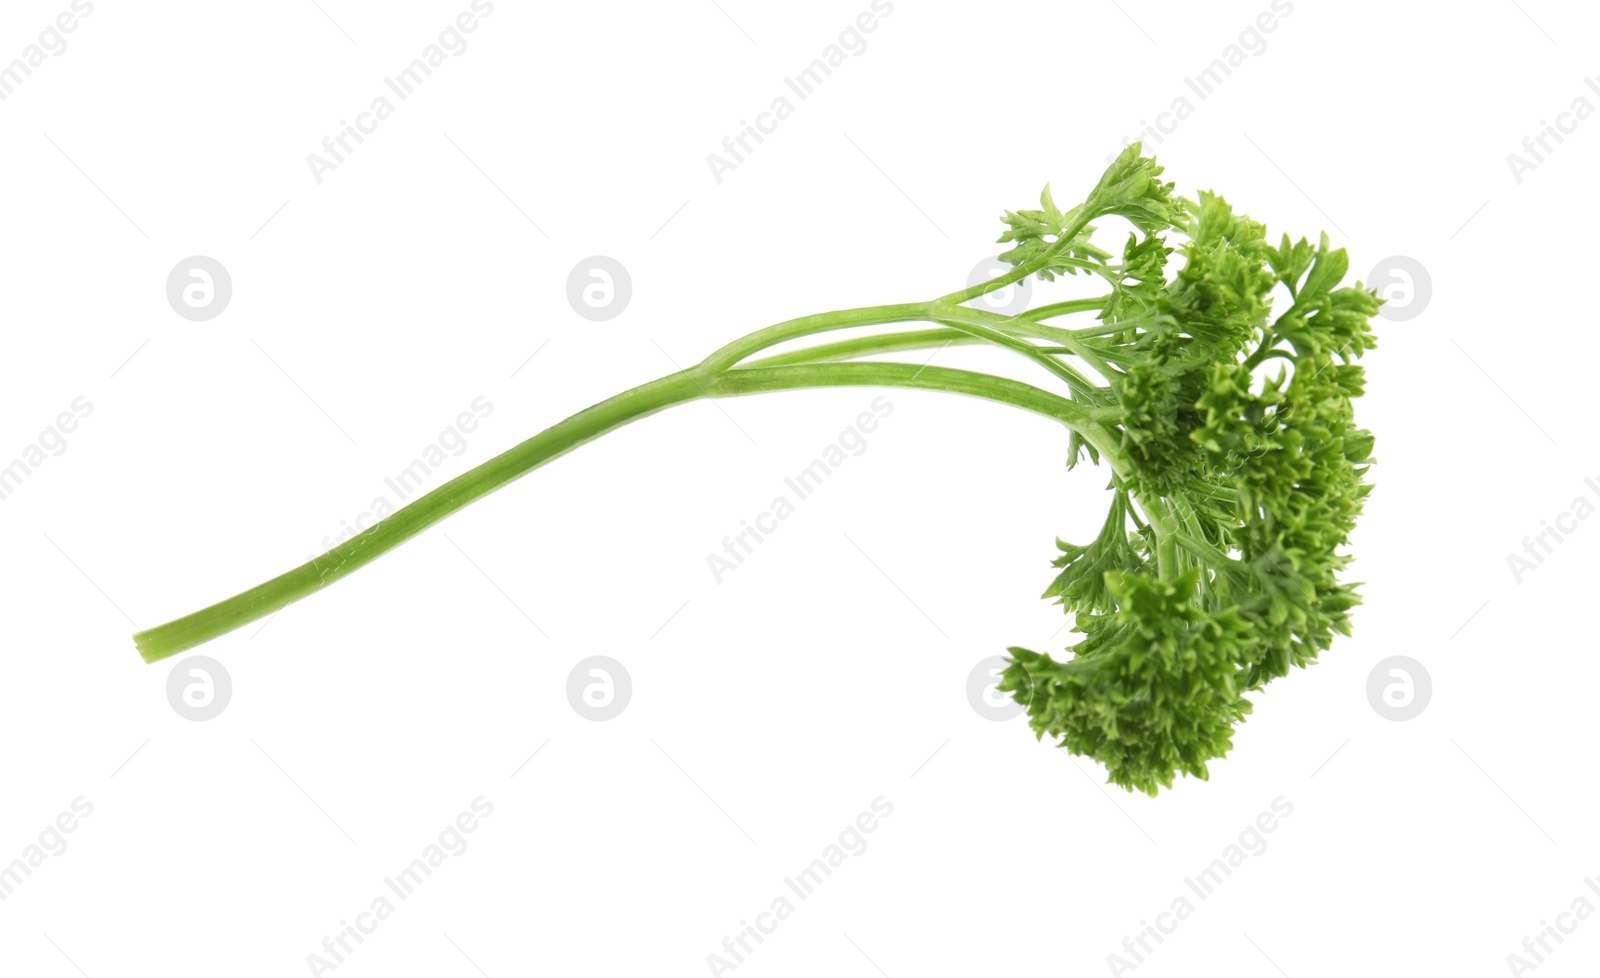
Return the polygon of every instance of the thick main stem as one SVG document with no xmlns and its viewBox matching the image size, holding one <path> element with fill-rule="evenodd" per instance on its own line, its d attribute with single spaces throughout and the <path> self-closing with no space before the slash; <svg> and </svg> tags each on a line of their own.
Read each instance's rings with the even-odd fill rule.
<svg viewBox="0 0 1600 978">
<path fill-rule="evenodd" d="M 622 426 L 679 403 L 706 396 L 693 368 L 649 382 L 585 409 L 411 502 L 384 520 L 308 562 L 266 582 L 209 607 L 135 635 L 136 647 L 146 662 L 154 662 L 203 643 L 277 611 L 351 573 L 458 510 L 553 459 Z"/>
</svg>

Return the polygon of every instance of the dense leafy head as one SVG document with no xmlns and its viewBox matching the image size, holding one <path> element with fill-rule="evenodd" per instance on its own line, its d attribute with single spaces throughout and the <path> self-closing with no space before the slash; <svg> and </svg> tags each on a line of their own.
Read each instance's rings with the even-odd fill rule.
<svg viewBox="0 0 1600 978">
<path fill-rule="evenodd" d="M 1341 286 L 1349 261 L 1327 241 L 1269 244 L 1265 229 L 1210 192 L 1185 202 L 1158 180 L 1162 169 L 1132 146 L 1118 158 L 1081 206 L 1061 213 L 1046 192 L 1040 210 L 1007 214 L 1007 259 L 1048 278 L 1057 273 L 1100 275 L 1112 288 L 1101 321 L 1087 347 L 1105 366 L 1104 386 L 1076 395 L 1100 421 L 1098 434 L 1075 433 L 1070 463 L 1082 448 L 1112 463 L 1113 500 L 1101 533 L 1088 545 L 1059 544 L 1058 575 L 1045 593 L 1074 615 L 1082 637 L 1065 661 L 1015 648 L 1001 686 L 1025 703 L 1035 732 L 1104 764 L 1113 783 L 1154 794 L 1181 772 L 1204 779 L 1208 760 L 1227 754 L 1234 726 L 1251 710 L 1245 694 L 1316 659 L 1337 634 L 1348 634 L 1356 587 L 1338 579 L 1349 559 L 1343 550 L 1367 494 L 1373 437 L 1353 423 L 1352 401 L 1362 393 L 1365 376 L 1355 360 L 1374 345 L 1369 322 L 1380 301 L 1360 284 Z M 1093 219 L 1121 215 L 1134 225 L 1119 262 L 1089 242 Z"/>
</svg>

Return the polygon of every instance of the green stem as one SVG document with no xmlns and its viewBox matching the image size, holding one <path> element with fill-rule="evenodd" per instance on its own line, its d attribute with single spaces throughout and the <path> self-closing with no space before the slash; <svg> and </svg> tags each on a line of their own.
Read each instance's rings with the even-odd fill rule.
<svg viewBox="0 0 1600 978">
<path fill-rule="evenodd" d="M 133 636 L 137 649 L 146 662 L 155 662 L 205 642 L 271 614 L 333 583 L 460 509 L 542 465 L 610 431 L 671 406 L 705 396 L 704 388 L 692 368 L 655 380 L 587 408 L 411 502 L 387 518 L 309 562 L 217 604 Z"/>
<path fill-rule="evenodd" d="M 1039 347 L 1026 340 L 990 326 L 951 319 L 940 318 L 939 322 L 971 334 L 977 338 L 1020 353 L 1064 381 L 1073 392 L 1079 394 L 1088 394 L 1094 386 L 1080 373 L 1070 366 L 1040 351 Z"/>
<path fill-rule="evenodd" d="M 961 304 L 1020 280 L 1050 266 L 1060 252 L 1067 248 L 1096 215 L 1091 211 L 1090 204 L 1087 200 L 1072 216 L 1072 220 L 1061 232 L 1054 243 L 1043 253 L 1031 261 L 1016 266 L 1007 273 L 966 289 L 941 297 L 937 303 Z"/>
<path fill-rule="evenodd" d="M 1155 532 L 1157 544 L 1155 556 L 1160 579 L 1169 582 L 1175 580 L 1184 570 L 1178 543 L 1176 523 L 1164 500 L 1154 495 L 1139 495 L 1138 502 L 1145 511 Z"/>
<path fill-rule="evenodd" d="M 652 381 L 587 408 L 419 498 L 368 529 L 301 566 L 214 605 L 135 635 L 135 645 L 146 662 L 155 662 L 201 644 L 271 614 L 333 583 L 464 507 L 550 461 L 613 430 L 674 405 L 709 396 L 730 396 L 770 391 L 839 386 L 880 386 L 914 388 L 964 394 L 1014 406 L 1058 420 L 1076 429 L 1115 461 L 1112 438 L 1082 407 L 1062 397 L 1017 381 L 964 370 L 893 363 L 819 363 L 799 365 L 748 367 L 708 376 L 704 364 Z"/>
<path fill-rule="evenodd" d="M 990 342 L 1030 356 L 1077 389 L 1089 384 L 1079 373 L 1043 354 L 1021 337 L 1054 339 L 1104 372 L 1108 367 L 1068 331 L 957 305 L 1020 279 L 1046 265 L 1088 221 L 1082 216 L 1044 256 L 993 280 L 933 302 L 862 307 L 796 318 L 752 333 L 722 347 L 698 365 L 645 384 L 587 408 L 411 502 L 387 518 L 301 566 L 214 605 L 135 635 L 135 644 L 146 663 L 162 660 L 267 616 L 333 583 L 464 507 L 550 461 L 613 430 L 674 405 L 704 397 L 835 386 L 884 386 L 960 393 L 1014 406 L 1063 422 L 1093 444 L 1118 469 L 1122 463 L 1111 434 L 1085 408 L 1068 399 L 1016 381 L 971 371 L 893 363 L 838 363 L 829 361 L 961 343 Z M 960 327 L 919 330 L 858 338 L 773 356 L 739 368 L 749 356 L 789 340 L 838 329 L 914 321 L 943 321 Z M 1104 298 L 1057 303 L 1036 312 L 1039 318 L 1099 308 Z"/>
<path fill-rule="evenodd" d="M 967 370 L 911 364 L 870 362 L 815 364 L 743 368 L 730 371 L 712 381 L 714 396 L 733 396 L 772 391 L 844 386 L 895 387 L 957 393 L 1003 403 L 1049 417 L 1079 431 L 1103 453 L 1119 459 L 1108 431 L 1091 419 L 1087 410 L 1067 399 L 1018 381 Z"/>
<path fill-rule="evenodd" d="M 1023 312 L 1020 318 L 1038 321 L 1072 313 L 1086 311 L 1100 311 L 1111 297 L 1107 295 L 1092 298 L 1069 300 L 1045 305 Z"/>
<path fill-rule="evenodd" d="M 1105 358 L 1078 339 L 1074 331 L 1045 325 L 1029 320 L 962 306 L 957 307 L 939 306 L 934 313 L 939 321 L 974 326 L 985 326 L 1022 335 L 1051 340 L 1070 349 L 1108 380 L 1120 373 L 1107 362 Z"/>
<path fill-rule="evenodd" d="M 854 327 L 931 319 L 929 303 L 908 303 L 841 310 L 796 318 L 753 332 L 730 343 L 708 356 L 698 369 L 702 376 L 712 376 L 730 368 L 757 352 L 786 341 L 823 332 Z"/>
<path fill-rule="evenodd" d="M 1084 339 L 1128 332 L 1141 327 L 1146 327 L 1151 320 L 1146 315 L 1109 322 L 1103 322 L 1093 326 L 1075 328 L 1071 332 L 1080 339 Z"/>
<path fill-rule="evenodd" d="M 854 359 L 864 356 L 929 349 L 941 349 L 947 346 L 977 344 L 987 341 L 970 333 L 946 327 L 935 328 L 861 337 L 791 351 L 748 362 L 747 367 L 761 367 L 830 362 Z"/>
</svg>

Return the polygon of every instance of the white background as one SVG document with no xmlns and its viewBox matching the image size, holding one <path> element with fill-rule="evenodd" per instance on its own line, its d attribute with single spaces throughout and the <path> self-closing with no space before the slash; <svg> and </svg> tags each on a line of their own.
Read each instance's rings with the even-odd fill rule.
<svg viewBox="0 0 1600 978">
<path fill-rule="evenodd" d="M 455 56 L 318 185 L 305 159 L 376 96 L 469 2 L 103 3 L 1 104 L 0 461 L 14 458 L 80 395 L 94 412 L 0 507 L 4 632 L 0 719 L 0 863 L 17 858 L 78 796 L 94 811 L 0 906 L 0 972 L 21 975 L 292 975 L 479 795 L 495 807 L 449 861 L 336 969 L 342 975 L 692 975 L 878 796 L 894 814 L 736 970 L 738 975 L 1111 974 L 1111 955 L 1280 795 L 1294 808 L 1255 854 L 1135 969 L 1138 976 L 1505 975 L 1508 956 L 1600 875 L 1593 788 L 1596 520 L 1586 522 L 1518 584 L 1505 560 L 1598 480 L 1591 275 L 1600 121 L 1587 119 L 1518 183 L 1505 160 L 1600 74 L 1593 9 L 1546 0 L 1472 4 L 1295 2 L 1266 43 L 1203 102 L 1185 84 L 1269 8 L 1262 2 L 920 3 L 900 0 L 854 56 L 719 185 L 705 161 L 868 6 L 867 0 L 774 6 L 743 0 L 527 5 L 501 0 Z M 1001 210 L 1030 206 L 1047 180 L 1064 206 L 1079 199 L 1115 148 L 1181 95 L 1195 110 L 1155 149 L 1184 194 L 1214 187 L 1277 233 L 1333 235 L 1362 279 L 1388 255 L 1412 256 L 1431 273 L 1432 300 L 1408 322 L 1382 322 L 1359 420 L 1378 434 L 1377 488 L 1353 545 L 1367 602 L 1323 664 L 1272 685 L 1208 782 L 1184 780 L 1154 800 L 1102 786 L 1103 772 L 969 706 L 964 683 L 977 662 L 1013 644 L 1058 651 L 1070 636 L 1042 591 L 1056 535 L 1081 540 L 1103 516 L 1103 475 L 1065 471 L 1058 427 L 995 405 L 909 391 L 850 461 L 719 586 L 705 563 L 877 395 L 849 389 L 690 404 L 623 430 L 477 504 L 330 590 L 204 648 L 232 673 L 233 702 L 209 723 L 180 718 L 164 694 L 172 663 L 144 666 L 127 636 L 260 582 L 317 552 L 479 395 L 495 408 L 433 486 L 588 404 L 699 358 L 729 338 L 795 314 L 950 293 L 993 248 Z M 168 271 L 188 255 L 213 256 L 232 272 L 232 304 L 209 323 L 178 318 L 163 294 Z M 634 297 L 620 318 L 593 324 L 567 305 L 567 273 L 597 253 L 629 268 Z M 626 665 L 634 699 L 615 721 L 583 720 L 566 702 L 567 672 L 596 653 Z M 1433 701 L 1408 723 L 1379 717 L 1364 691 L 1374 664 L 1400 653 L 1432 674 Z M 19 56 L 68 0 L 9 0 L 0 11 L 0 62 Z M 1591 974 L 1600 960 L 1600 918 L 1587 918 L 1538 968 L 1539 977 Z M 949 350 L 937 359 L 1030 375 L 1003 358 Z"/>
</svg>

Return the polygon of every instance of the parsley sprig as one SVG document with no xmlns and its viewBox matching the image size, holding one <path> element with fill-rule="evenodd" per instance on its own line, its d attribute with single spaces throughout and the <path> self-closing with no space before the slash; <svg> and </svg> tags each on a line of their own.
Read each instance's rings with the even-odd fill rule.
<svg viewBox="0 0 1600 978">
<path fill-rule="evenodd" d="M 150 663 L 206 642 L 320 590 L 473 501 L 599 436 L 676 404 L 703 398 L 833 386 L 899 387 L 962 394 L 1010 405 L 1057 420 L 1067 430 L 1066 463 L 1106 465 L 1111 499 L 1100 533 L 1085 545 L 1058 542 L 1057 573 L 1043 595 L 1061 604 L 1082 636 L 1061 658 L 1013 647 L 1001 686 L 1025 705 L 1034 731 L 1103 764 L 1112 783 L 1154 794 L 1181 773 L 1205 779 L 1208 763 L 1231 750 L 1233 730 L 1252 710 L 1248 695 L 1315 659 L 1349 628 L 1357 587 L 1340 579 L 1350 559 L 1345 547 L 1367 494 L 1373 437 L 1354 423 L 1352 405 L 1365 386 L 1358 358 L 1374 345 L 1370 324 L 1380 300 L 1359 284 L 1343 286 L 1349 260 L 1327 240 L 1269 243 L 1263 227 L 1209 192 L 1185 200 L 1136 143 L 1114 161 L 1080 204 L 1062 211 L 1047 186 L 1037 207 L 1004 215 L 1007 273 L 930 301 L 827 312 L 779 323 L 730 342 L 696 365 L 597 403 L 443 485 L 312 561 L 215 605 L 134 636 L 139 652 Z M 987 343 L 1024 357 L 1042 372 L 1043 387 L 972 370 L 880 360 L 901 352 Z M 1046 280 L 1082 275 L 1098 281 L 1102 294 L 1004 315 L 968 303 L 1032 275 Z M 1098 224 L 1113 220 L 1129 229 L 1118 254 L 1093 242 Z M 773 348 L 846 328 L 870 333 L 776 352 Z"/>
</svg>

